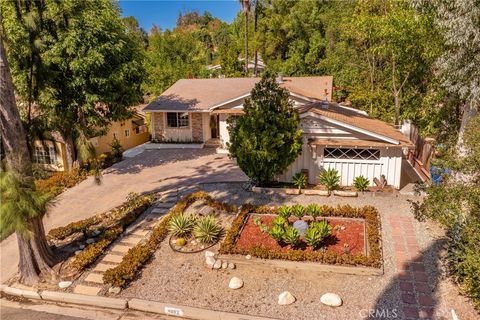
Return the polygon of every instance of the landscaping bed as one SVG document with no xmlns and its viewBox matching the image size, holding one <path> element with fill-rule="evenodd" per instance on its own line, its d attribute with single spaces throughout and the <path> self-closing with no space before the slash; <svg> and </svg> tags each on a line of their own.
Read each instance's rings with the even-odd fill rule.
<svg viewBox="0 0 480 320">
<path fill-rule="evenodd" d="M 327 239 L 324 247 L 327 252 L 331 251 L 337 254 L 342 254 L 346 253 L 355 254 L 366 255 L 366 249 L 365 224 L 363 220 L 359 219 L 337 218 L 325 218 L 332 227 L 332 235 Z M 282 246 L 266 233 L 262 232 L 258 226 L 254 224 L 254 217 L 260 215 L 250 215 L 247 220 L 240 234 L 236 244 L 238 248 L 245 250 L 249 250 L 259 245 L 261 245 L 270 250 L 286 252 L 293 249 L 291 245 Z M 276 215 L 262 215 L 261 222 L 270 227 Z M 303 245 L 299 249 L 311 252 L 314 251 L 312 247 Z"/>
</svg>

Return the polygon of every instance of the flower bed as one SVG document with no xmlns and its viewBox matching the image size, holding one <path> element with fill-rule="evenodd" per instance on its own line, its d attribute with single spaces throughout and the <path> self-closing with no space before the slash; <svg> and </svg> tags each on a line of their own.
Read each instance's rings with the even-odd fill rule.
<svg viewBox="0 0 480 320">
<path fill-rule="evenodd" d="M 382 266 L 381 238 L 380 231 L 380 220 L 378 212 L 374 207 L 368 206 L 360 208 L 356 208 L 349 206 L 340 206 L 335 208 L 326 206 L 322 206 L 318 213 L 318 217 L 323 217 L 333 221 L 337 218 L 355 218 L 364 219 L 366 234 L 366 245 L 368 249 L 368 254 L 354 250 L 346 251 L 332 249 L 316 250 L 301 248 L 289 248 L 280 250 L 267 242 L 261 242 L 255 243 L 251 241 L 241 240 L 244 229 L 248 234 L 249 220 L 253 219 L 251 214 L 272 214 L 276 215 L 279 211 L 278 208 L 262 206 L 263 207 L 256 207 L 252 205 L 244 205 L 231 227 L 227 232 L 225 239 L 221 245 L 219 252 L 223 254 L 240 254 L 245 255 L 249 254 L 258 258 L 271 259 L 280 259 L 296 261 L 309 261 L 329 264 L 352 265 L 358 265 L 379 268 Z M 246 246 L 245 241 L 251 244 Z"/>
</svg>

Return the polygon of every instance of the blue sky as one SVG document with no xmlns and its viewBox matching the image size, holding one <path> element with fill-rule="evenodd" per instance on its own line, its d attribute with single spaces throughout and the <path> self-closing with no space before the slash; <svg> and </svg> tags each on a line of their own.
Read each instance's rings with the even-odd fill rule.
<svg viewBox="0 0 480 320">
<path fill-rule="evenodd" d="M 154 24 L 164 29 L 168 28 L 172 29 L 175 25 L 179 12 L 191 11 L 196 10 L 201 14 L 205 11 L 209 11 L 213 16 L 225 21 L 230 22 L 233 20 L 240 8 L 239 0 L 192 0 L 188 1 L 180 0 L 121 0 L 119 1 L 123 16 L 135 16 L 139 22 L 141 27 L 148 32 Z"/>
</svg>

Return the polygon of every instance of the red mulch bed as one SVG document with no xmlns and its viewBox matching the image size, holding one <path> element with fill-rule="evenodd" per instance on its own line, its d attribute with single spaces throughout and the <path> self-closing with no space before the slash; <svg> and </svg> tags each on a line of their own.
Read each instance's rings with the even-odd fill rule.
<svg viewBox="0 0 480 320">
<path fill-rule="evenodd" d="M 327 252 L 331 251 L 340 254 L 348 252 L 354 255 L 366 255 L 366 250 L 365 246 L 366 240 L 364 221 L 358 219 L 340 218 L 326 217 L 321 219 L 326 219 L 332 227 L 332 234 L 319 249 L 324 247 Z M 250 215 L 235 245 L 243 249 L 250 249 L 254 246 L 261 245 L 269 249 L 287 252 L 293 248 L 289 245 L 283 246 L 280 245 L 266 233 L 263 233 L 258 226 L 254 223 L 252 214 Z M 275 216 L 265 215 L 259 215 L 263 224 L 270 226 Z M 294 249 L 300 249 L 308 251 L 313 251 L 312 247 L 308 246 L 302 241 L 300 246 Z M 296 218 L 290 218 L 291 223 L 298 219 Z"/>
</svg>

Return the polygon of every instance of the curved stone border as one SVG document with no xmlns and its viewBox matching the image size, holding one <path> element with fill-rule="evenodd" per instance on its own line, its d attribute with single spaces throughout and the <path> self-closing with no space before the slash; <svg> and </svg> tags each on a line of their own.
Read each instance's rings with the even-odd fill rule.
<svg viewBox="0 0 480 320">
<path fill-rule="evenodd" d="M 172 235 L 169 236 L 168 242 L 170 247 L 174 252 L 187 254 L 192 253 L 198 253 L 206 250 L 217 244 L 220 240 L 220 237 L 213 243 L 207 246 L 202 249 L 200 249 L 193 251 L 182 251 L 175 249 L 172 243 Z"/>
</svg>

